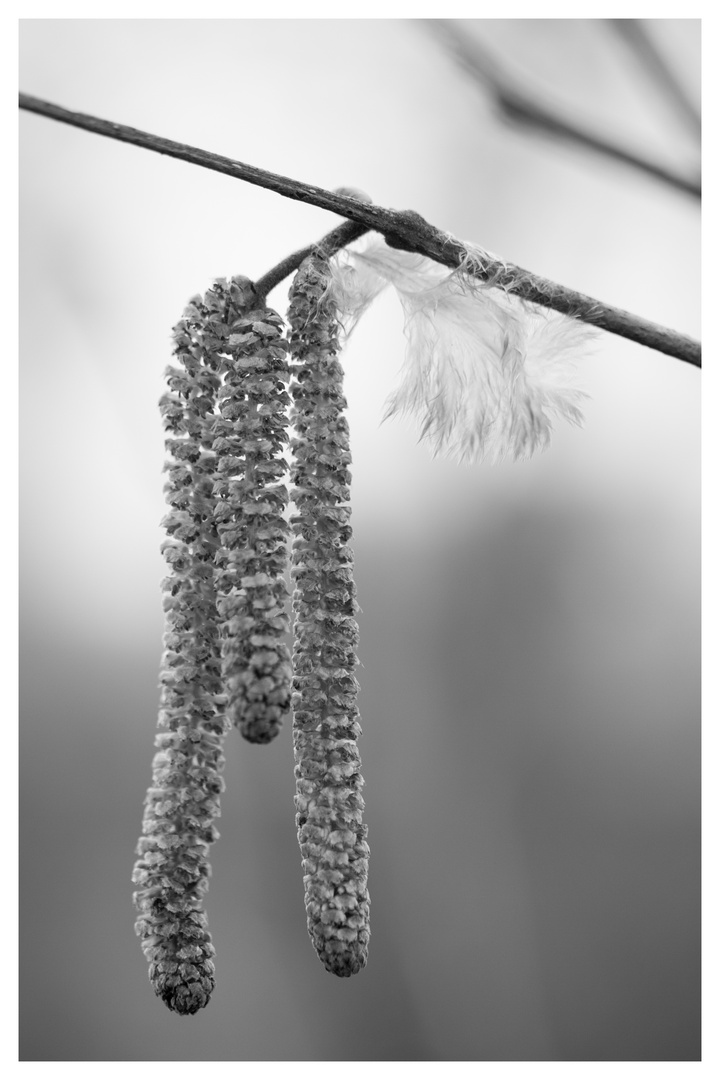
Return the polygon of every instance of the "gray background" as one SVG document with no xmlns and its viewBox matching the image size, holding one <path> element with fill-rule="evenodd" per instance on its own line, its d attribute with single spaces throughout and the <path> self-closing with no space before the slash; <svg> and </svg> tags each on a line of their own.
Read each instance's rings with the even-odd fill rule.
<svg viewBox="0 0 720 1080">
<path fill-rule="evenodd" d="M 371 852 L 372 937 L 368 967 L 354 979 L 337 981 L 323 971 L 307 938 L 294 818 L 291 731 L 264 749 L 228 738 L 227 786 L 207 905 L 217 956 L 217 989 L 207 1010 L 179 1019 L 154 998 L 133 924 L 130 876 L 152 756 L 162 624 L 160 601 L 163 437 L 156 404 L 171 351 L 169 333 L 189 297 L 223 274 L 257 275 L 336 224 L 334 216 L 200 169 L 24 113 L 20 115 L 21 339 L 21 1060 L 685 1060 L 699 1057 L 699 376 L 689 366 L 604 334 L 579 364 L 588 401 L 584 431 L 559 426 L 550 450 L 527 464 L 462 466 L 431 457 L 411 422 L 379 423 L 403 357 L 402 317 L 393 296 L 382 296 L 361 322 L 345 353 L 353 455 L 353 517 L 360 614 L 361 745 Z M 409 20 L 268 21 L 34 20 L 20 24 L 20 86 L 25 92 L 325 186 L 357 185 L 381 205 L 416 209 L 428 220 L 536 272 L 698 337 L 698 210 L 693 201 L 623 167 L 507 128 L 425 29 Z M 466 24 L 544 96 L 658 159 L 692 172 L 697 152 L 610 28 L 593 20 L 482 20 Z M 699 22 L 675 20 L 649 26 L 692 94 L 699 94 Z M 284 289 L 270 297 L 284 311 Z"/>
</svg>

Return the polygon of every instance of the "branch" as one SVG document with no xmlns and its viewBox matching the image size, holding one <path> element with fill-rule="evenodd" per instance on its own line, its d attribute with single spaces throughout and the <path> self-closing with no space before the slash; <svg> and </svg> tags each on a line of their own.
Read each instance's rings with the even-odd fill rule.
<svg viewBox="0 0 720 1080">
<path fill-rule="evenodd" d="M 643 19 L 624 18 L 607 20 L 613 28 L 626 42 L 644 65 L 647 71 L 664 94 L 695 132 L 699 135 L 701 130 L 701 117 L 698 109 L 648 32 Z"/>
<path fill-rule="evenodd" d="M 439 30 L 448 40 L 448 46 L 471 75 L 493 95 L 496 105 L 504 119 L 527 125 L 544 134 L 560 137 L 571 143 L 585 147 L 612 159 L 633 167 L 680 190 L 697 198 L 701 198 L 701 188 L 698 181 L 678 174 L 658 163 L 643 157 L 593 132 L 586 130 L 537 101 L 513 81 L 484 47 L 477 42 L 469 40 L 454 24 L 454 20 L 434 19 L 424 20 L 431 30 Z"/>
<path fill-rule="evenodd" d="M 463 243 L 431 225 L 415 212 L 390 210 L 254 167 L 243 163 L 132 128 L 66 109 L 21 93 L 19 103 L 22 108 L 77 127 L 199 165 L 274 191 L 281 195 L 331 211 L 382 234 L 390 246 L 419 253 L 453 269 L 460 267 L 470 276 L 504 289 L 528 301 L 554 310 L 697 366 L 701 367 L 701 347 L 698 341 L 533 274 L 517 266 L 502 262 L 487 253 L 467 249 Z"/>
</svg>

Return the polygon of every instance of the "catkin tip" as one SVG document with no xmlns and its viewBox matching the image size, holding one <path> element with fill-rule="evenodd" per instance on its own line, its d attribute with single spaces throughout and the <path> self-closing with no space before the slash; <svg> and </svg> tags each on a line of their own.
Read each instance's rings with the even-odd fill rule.
<svg viewBox="0 0 720 1080">
<path fill-rule="evenodd" d="M 212 976 L 207 976 L 197 981 L 190 982 L 171 980 L 166 977 L 154 979 L 151 973 L 151 980 L 154 986 L 155 992 L 161 999 L 169 1010 L 180 1015 L 193 1015 L 208 1004 L 215 984 Z"/>
</svg>

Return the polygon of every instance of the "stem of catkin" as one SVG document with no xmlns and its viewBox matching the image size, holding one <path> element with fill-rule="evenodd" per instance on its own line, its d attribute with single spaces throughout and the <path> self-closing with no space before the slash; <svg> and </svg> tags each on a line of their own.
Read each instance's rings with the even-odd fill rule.
<svg viewBox="0 0 720 1080">
<path fill-rule="evenodd" d="M 292 551 L 293 602 L 295 635 L 293 692 L 297 827 L 303 867 L 308 928 L 315 950 L 328 971 L 342 977 L 353 975 L 366 965 L 369 939 L 368 848 L 362 817 L 364 806 L 357 739 L 361 732 L 357 705 L 356 652 L 358 633 L 350 538 L 349 439 L 342 386 L 343 372 L 337 358 L 339 325 L 329 291 L 327 261 L 313 254 L 300 267 L 290 292 L 291 353 L 295 363 L 291 383 L 293 439 L 292 495 L 297 511 L 291 520 L 295 536 Z"/>
</svg>

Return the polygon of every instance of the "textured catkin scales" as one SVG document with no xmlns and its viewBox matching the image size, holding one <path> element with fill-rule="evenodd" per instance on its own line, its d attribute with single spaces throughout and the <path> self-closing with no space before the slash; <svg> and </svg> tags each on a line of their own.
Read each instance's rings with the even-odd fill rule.
<svg viewBox="0 0 720 1080">
<path fill-rule="evenodd" d="M 290 651 L 284 637 L 288 631 L 286 569 L 289 527 L 283 516 L 289 497 L 283 480 L 288 466 L 282 455 L 287 439 L 288 378 L 287 348 L 281 318 L 258 299 L 249 280 L 238 276 L 227 281 L 220 278 L 204 297 L 206 312 L 204 343 L 224 381 L 219 394 L 219 414 L 214 421 L 212 446 L 217 458 L 213 489 L 215 523 L 219 539 L 215 576 L 218 612 L 221 621 L 222 675 L 229 719 L 249 742 L 266 743 L 273 740 L 290 711 L 291 681 Z"/>
<path fill-rule="evenodd" d="M 295 536 L 292 551 L 293 602 L 295 635 L 293 692 L 297 827 L 303 865 L 308 929 L 315 949 L 327 970 L 342 977 L 354 974 L 366 965 L 369 939 L 368 848 L 362 814 L 364 807 L 357 740 L 361 732 L 356 701 L 358 685 L 354 674 L 358 634 L 350 538 L 349 441 L 342 384 L 342 369 L 337 359 L 339 326 L 332 301 L 328 297 L 329 276 L 325 259 L 313 255 L 300 266 L 290 293 L 291 351 L 295 362 L 291 384 L 294 464 L 292 469 L 293 497 L 297 512 L 291 519 Z"/>
<path fill-rule="evenodd" d="M 175 352 L 184 367 L 167 369 L 168 391 L 161 400 L 169 456 L 165 491 L 170 510 L 163 522 L 170 538 L 162 545 L 169 572 L 162 584 L 166 624 L 161 672 L 161 706 L 152 781 L 147 796 L 133 879 L 137 887 L 133 898 L 139 914 L 136 925 L 155 992 L 173 1012 L 191 1015 L 207 1004 L 214 985 L 213 949 L 202 902 L 210 873 L 208 847 L 219 836 L 213 821 L 219 815 L 223 765 L 222 740 L 228 726 L 216 704 L 220 690 L 220 656 L 213 576 L 217 536 L 212 520 L 212 478 L 215 455 L 210 451 L 212 418 L 219 377 L 209 366 L 201 341 L 202 312 L 196 297 L 175 329 Z"/>
</svg>

